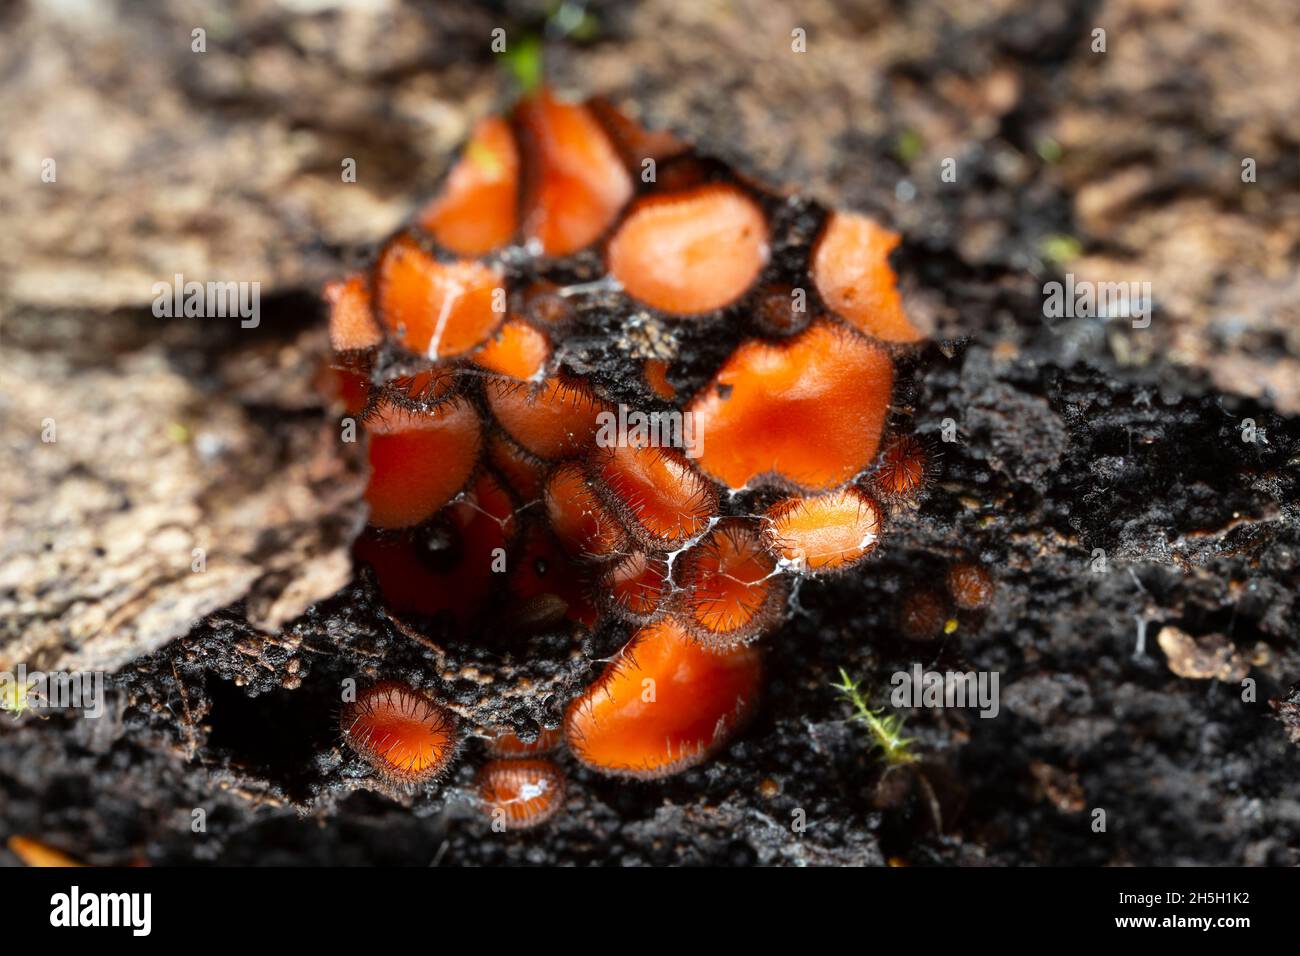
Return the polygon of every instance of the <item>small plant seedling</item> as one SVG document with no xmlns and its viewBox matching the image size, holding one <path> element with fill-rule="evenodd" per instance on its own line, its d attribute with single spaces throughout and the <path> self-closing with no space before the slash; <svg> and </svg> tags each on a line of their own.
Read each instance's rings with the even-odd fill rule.
<svg viewBox="0 0 1300 956">
<path fill-rule="evenodd" d="M 887 766 L 894 767 L 914 763 L 919 759 L 911 750 L 912 739 L 902 736 L 903 719 L 887 712 L 885 708 L 875 709 L 870 706 L 862 691 L 860 682 L 852 681 L 844 669 L 840 668 L 841 683 L 831 685 L 853 709 L 852 719 L 867 728 L 870 745 L 880 751 L 881 758 Z"/>
<path fill-rule="evenodd" d="M 15 720 L 17 719 L 32 706 L 34 696 L 24 683 L 10 679 L 0 683 L 0 710 L 9 712 Z"/>
</svg>

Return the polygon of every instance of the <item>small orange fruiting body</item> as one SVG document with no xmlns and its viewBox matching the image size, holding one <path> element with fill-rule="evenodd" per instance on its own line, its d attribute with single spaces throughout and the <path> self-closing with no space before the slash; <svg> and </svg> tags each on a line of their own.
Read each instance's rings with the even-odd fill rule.
<svg viewBox="0 0 1300 956">
<path fill-rule="evenodd" d="M 907 318 L 888 257 L 901 238 L 867 217 L 857 214 L 836 212 L 831 214 L 813 254 L 811 268 L 815 283 L 822 298 L 833 311 L 865 333 L 886 343 L 916 343 L 925 337 Z"/>
<path fill-rule="evenodd" d="M 775 559 L 765 546 L 755 524 L 741 519 L 725 519 L 679 558 L 674 573 L 680 592 L 682 620 L 694 636 L 710 649 L 726 648 L 758 637 L 765 628 L 779 618 L 786 591 L 784 582 L 777 571 Z"/>
<path fill-rule="evenodd" d="M 653 131 L 645 129 L 606 100 L 595 98 L 586 104 L 609 134 L 627 166 L 639 169 L 645 159 L 664 159 L 688 150 L 689 146 L 668 131 Z"/>
<path fill-rule="evenodd" d="M 453 400 L 429 412 L 415 412 L 390 403 L 379 406 L 365 423 L 370 433 L 369 456 L 371 472 L 365 498 L 370 507 L 370 524 L 384 528 L 399 528 L 417 524 L 431 517 L 464 487 L 477 459 L 481 441 L 480 421 L 473 407 L 464 401 Z M 431 463 L 441 463 L 441 467 L 431 467 Z"/>
<path fill-rule="evenodd" d="M 383 681 L 360 691 L 355 701 L 345 704 L 340 721 L 344 741 L 390 783 L 409 786 L 433 779 L 450 764 L 458 749 L 458 732 L 453 714 L 419 691 L 401 682 Z"/>
<path fill-rule="evenodd" d="M 564 775 L 555 764 L 546 759 L 506 759 L 490 761 L 480 768 L 477 777 L 477 789 L 482 808 L 488 818 L 506 830 L 519 830 L 535 827 L 552 818 L 563 804 L 565 789 Z"/>
<path fill-rule="evenodd" d="M 386 397 L 400 404 L 409 404 L 425 410 L 436 406 L 455 391 L 458 377 L 451 371 L 443 367 L 434 367 L 409 375 L 399 376 L 391 380 L 383 392 Z"/>
<path fill-rule="evenodd" d="M 389 610 L 401 615 L 415 614 L 430 617 L 448 613 L 466 627 L 485 607 L 492 592 L 494 560 L 509 546 L 518 528 L 511 499 L 491 475 L 486 472 L 476 480 L 473 487 L 445 509 L 434 528 L 404 534 L 366 532 L 355 544 L 353 553 L 358 561 L 370 565 Z M 435 550 L 430 547 L 428 538 L 440 539 L 443 547 Z"/>
<path fill-rule="evenodd" d="M 669 368 L 668 362 L 660 359 L 647 359 L 643 366 L 643 374 L 648 387 L 654 395 L 666 401 L 675 401 L 677 394 L 675 388 L 668 379 L 667 375 Z"/>
<path fill-rule="evenodd" d="M 633 621 L 643 622 L 653 617 L 661 608 L 669 590 L 669 568 L 666 560 L 661 557 L 637 551 L 618 559 L 608 570 L 604 580 L 604 588 L 612 608 Z"/>
<path fill-rule="evenodd" d="M 877 548 L 882 530 L 882 515 L 878 503 L 859 488 L 851 485 L 839 490 L 812 497 L 786 498 L 767 511 L 764 532 L 769 546 L 796 569 L 814 572 L 845 568 L 858 562 Z"/>
<path fill-rule="evenodd" d="M 545 491 L 546 510 L 550 525 L 560 542 L 571 556 L 581 558 L 604 558 L 626 548 L 627 537 L 622 525 L 613 517 L 597 495 L 591 489 L 581 466 L 573 462 L 564 462 L 555 467 L 547 481 Z"/>
<path fill-rule="evenodd" d="M 382 334 L 372 310 L 371 300 L 367 281 L 363 275 L 352 275 L 344 280 L 327 283 L 324 289 L 324 298 L 329 308 L 329 334 L 331 348 L 336 352 L 346 352 L 371 349 L 382 341 Z"/>
<path fill-rule="evenodd" d="M 669 314 L 692 315 L 720 309 L 741 297 L 756 280 L 768 258 L 768 231 L 762 211 L 755 202 L 735 187 L 712 185 L 682 193 L 650 196 L 636 203 L 610 240 L 607 254 L 609 270 L 631 297 Z"/>
<path fill-rule="evenodd" d="M 553 751 L 562 743 L 563 733 L 561 727 L 542 728 L 534 741 L 525 743 L 513 729 L 505 728 L 498 731 L 489 741 L 487 745 L 488 751 L 498 757 L 510 759 L 539 756 Z"/>
<path fill-rule="evenodd" d="M 796 290 L 791 286 L 774 284 L 765 287 L 758 294 L 754 311 L 754 319 L 763 331 L 773 336 L 788 337 L 803 331 L 809 324 L 811 317 L 806 304 L 806 298 L 802 290 Z"/>
<path fill-rule="evenodd" d="M 696 429 L 708 437 L 698 462 L 705 471 L 734 489 L 773 479 L 809 490 L 827 490 L 849 480 L 866 468 L 874 457 L 892 397 L 893 367 L 885 351 L 848 331 L 819 320 L 798 336 L 776 345 L 756 339 L 740 344 L 707 387 L 691 401 L 688 410 L 696 416 Z"/>
<path fill-rule="evenodd" d="M 872 477 L 873 486 L 887 499 L 897 501 L 915 499 L 924 489 L 929 476 L 929 455 L 922 441 L 911 434 L 897 434 L 891 436 L 884 444 Z"/>
<path fill-rule="evenodd" d="M 565 738 L 575 758 L 588 767 L 606 774 L 638 778 L 663 777 L 697 765 L 726 743 L 755 707 L 761 684 L 761 656 L 757 648 L 743 647 L 717 654 L 703 648 L 671 617 L 638 631 L 617 660 L 565 711 Z"/>
<path fill-rule="evenodd" d="M 69 855 L 34 838 L 17 835 L 11 835 L 7 841 L 7 848 L 28 867 L 49 868 L 78 868 L 86 866 Z"/>
<path fill-rule="evenodd" d="M 547 468 L 546 462 L 521 448 L 508 438 L 497 432 L 488 439 L 487 455 L 491 464 L 502 476 L 513 491 L 525 503 L 539 499 L 542 495 L 543 483 Z"/>
<path fill-rule="evenodd" d="M 476 262 L 440 262 L 423 250 L 410 236 L 400 236 L 386 246 L 376 266 L 375 297 L 381 322 L 397 343 L 410 352 L 434 359 L 460 355 L 477 347 L 489 338 L 504 318 L 505 297 L 500 276 L 493 268 Z"/>
<path fill-rule="evenodd" d="M 572 304 L 555 283 L 547 281 L 535 281 L 528 284 L 523 291 L 523 314 L 543 328 L 551 329 L 562 328 L 568 325 L 574 317 L 574 309 Z"/>
<path fill-rule="evenodd" d="M 665 549 L 679 545 L 703 531 L 711 517 L 717 513 L 718 500 L 716 489 L 697 472 L 682 453 L 672 448 L 625 445 L 598 449 L 591 457 L 589 474 L 631 531 L 648 547 Z"/>
<path fill-rule="evenodd" d="M 665 194 L 682 193 L 699 188 L 709 183 L 712 178 L 713 169 L 709 161 L 697 155 L 688 154 L 672 158 L 662 163 L 656 171 L 657 179 L 656 188 Z"/>
<path fill-rule="evenodd" d="M 543 459 L 554 459 L 578 455 L 594 445 L 599 414 L 606 407 L 585 383 L 572 379 L 552 378 L 536 386 L 500 380 L 488 381 L 485 389 L 489 406 L 501 426 L 511 438 L 526 450 Z"/>
<path fill-rule="evenodd" d="M 494 336 L 475 352 L 472 357 L 475 363 L 488 370 L 519 380 L 531 380 L 538 376 L 546 366 L 551 354 L 550 344 L 545 334 L 530 324 L 520 319 L 513 318 L 506 321 Z"/>
<path fill-rule="evenodd" d="M 440 245 L 457 255 L 466 256 L 482 255 L 508 243 L 517 231 L 517 200 L 519 185 L 519 157 L 513 134 L 505 120 L 499 117 L 489 117 L 477 125 L 463 154 L 449 174 L 443 193 L 425 208 L 418 218 L 419 225 L 431 234 Z"/>
<path fill-rule="evenodd" d="M 470 490 L 455 501 L 445 510 L 455 522 L 470 532 L 472 543 L 461 550 L 469 556 L 485 557 L 502 542 L 513 540 L 519 525 L 519 519 L 509 495 L 501 484 L 490 472 L 484 471 L 476 477 Z M 480 533 L 476 536 L 472 535 L 473 530 Z"/>
<path fill-rule="evenodd" d="M 529 530 L 519 554 L 512 562 L 508 577 L 508 588 L 515 615 L 529 623 L 566 619 L 591 627 L 598 621 L 598 612 L 592 601 L 583 571 L 568 558 L 550 531 L 534 523 Z"/>
<path fill-rule="evenodd" d="M 991 603 L 994 592 L 994 582 L 987 570 L 979 565 L 971 562 L 961 562 L 950 566 L 946 576 L 948 589 L 955 605 L 964 610 L 977 610 L 985 608 Z"/>
<path fill-rule="evenodd" d="M 520 104 L 516 113 L 536 160 L 536 172 L 526 192 L 523 232 L 526 240 L 539 243 L 546 256 L 565 256 L 592 243 L 610 226 L 632 194 L 631 178 L 599 123 L 584 106 L 560 102 L 544 91 Z"/>
<path fill-rule="evenodd" d="M 905 636 L 913 640 L 924 641 L 934 639 L 942 633 L 949 618 L 949 607 L 943 595 L 932 589 L 923 587 L 909 591 L 904 596 L 899 608 L 899 626 Z"/>
<path fill-rule="evenodd" d="M 354 369 L 346 367 L 333 367 L 324 369 L 324 378 L 321 384 L 330 399 L 338 401 L 349 416 L 356 416 L 363 411 L 370 397 L 371 383 L 366 375 Z"/>
</svg>

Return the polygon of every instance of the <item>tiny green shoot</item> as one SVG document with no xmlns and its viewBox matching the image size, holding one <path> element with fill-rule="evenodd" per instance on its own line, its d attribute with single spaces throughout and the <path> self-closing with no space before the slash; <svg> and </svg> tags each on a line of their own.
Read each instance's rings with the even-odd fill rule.
<svg viewBox="0 0 1300 956">
<path fill-rule="evenodd" d="M 869 705 L 859 682 L 852 681 L 844 669 L 840 668 L 841 683 L 831 685 L 853 709 L 852 719 L 867 728 L 871 746 L 879 750 L 883 761 L 891 767 L 917 762 L 918 758 L 911 750 L 912 739 L 902 736 L 903 721 L 900 717 L 887 713 L 884 708 L 874 709 Z"/>
<path fill-rule="evenodd" d="M 1063 264 L 1079 257 L 1082 252 L 1082 244 L 1078 239 L 1072 236 L 1061 234 L 1044 237 L 1040 243 L 1040 252 L 1044 259 L 1053 264 Z"/>
<path fill-rule="evenodd" d="M 534 35 L 529 35 L 510 45 L 505 55 L 506 64 L 525 97 L 534 92 L 541 86 L 543 75 L 543 45 L 541 39 Z"/>
<path fill-rule="evenodd" d="M 18 681 L 10 679 L 0 682 L 0 710 L 10 711 L 15 719 L 22 715 L 30 705 L 28 699 L 28 688 Z"/>
<path fill-rule="evenodd" d="M 1038 140 L 1035 146 L 1036 152 L 1043 161 L 1049 165 L 1059 163 L 1064 152 L 1059 142 L 1049 136 L 1044 136 Z"/>
<path fill-rule="evenodd" d="M 897 159 L 904 165 L 911 165 L 922 153 L 924 149 L 924 143 L 919 133 L 913 129 L 906 129 L 898 135 L 894 144 L 894 152 Z"/>
</svg>

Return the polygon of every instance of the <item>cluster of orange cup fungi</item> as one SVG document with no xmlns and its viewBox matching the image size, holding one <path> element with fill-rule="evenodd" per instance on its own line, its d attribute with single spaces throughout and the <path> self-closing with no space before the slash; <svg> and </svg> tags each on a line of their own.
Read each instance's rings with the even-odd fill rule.
<svg viewBox="0 0 1300 956">
<path fill-rule="evenodd" d="M 791 578 L 849 569 L 877 549 L 890 508 L 920 495 L 929 457 L 915 437 L 886 434 L 894 386 L 894 355 L 924 338 L 905 317 L 888 256 L 900 239 L 863 215 L 829 212 L 802 262 L 811 290 L 770 276 L 773 212 L 784 199 L 722 172 L 671 136 L 647 132 L 602 102 L 566 103 L 544 90 L 521 101 L 510 116 L 479 122 L 439 196 L 383 246 L 369 269 L 329 285 L 325 292 L 341 401 L 368 431 L 370 526 L 354 548 L 358 561 L 370 567 L 391 613 L 409 619 L 450 615 L 462 629 L 487 611 L 498 580 L 504 580 L 504 626 L 524 628 L 571 622 L 590 628 L 615 617 L 637 628 L 615 661 L 564 711 L 562 739 L 577 762 L 604 774 L 648 778 L 679 772 L 714 754 L 754 710 L 762 682 L 762 651 L 756 640 L 783 620 Z M 742 311 L 769 334 L 743 339 L 695 394 L 679 397 L 670 359 L 636 359 L 648 402 L 692 417 L 705 440 L 697 458 L 641 440 L 609 447 L 598 441 L 600 414 L 615 409 L 611 398 L 564 363 L 563 343 L 578 301 L 598 287 L 665 323 L 733 323 Z M 455 755 L 454 720 L 420 692 L 383 683 L 344 712 L 345 737 L 377 770 L 398 783 L 430 779 Z M 545 820 L 562 802 L 563 777 L 541 754 L 559 739 L 552 729 L 541 743 L 495 753 L 478 777 L 481 802 L 516 828 Z M 603 263 L 603 279 L 563 285 L 565 256 Z M 645 182 L 646 160 L 658 161 L 660 174 Z M 809 307 L 792 307 L 796 290 Z"/>
</svg>

